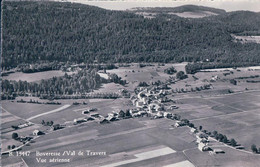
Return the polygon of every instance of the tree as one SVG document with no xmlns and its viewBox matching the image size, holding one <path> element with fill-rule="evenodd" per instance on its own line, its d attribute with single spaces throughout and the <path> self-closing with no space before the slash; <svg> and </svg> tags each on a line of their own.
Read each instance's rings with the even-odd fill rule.
<svg viewBox="0 0 260 167">
<path fill-rule="evenodd" d="M 213 131 L 214 138 L 215 137 L 219 134 L 218 133 L 217 131 Z"/>
<path fill-rule="evenodd" d="M 17 141 L 18 135 L 17 133 L 13 133 L 12 136 L 12 137 L 15 141 L 16 139 Z"/>
<path fill-rule="evenodd" d="M 187 119 L 182 119 L 181 122 L 187 125 L 189 124 L 189 120 Z"/>
<path fill-rule="evenodd" d="M 189 76 L 185 75 L 186 74 L 182 71 L 179 71 L 178 73 L 177 71 L 176 78 L 181 80 L 187 78 Z"/>
<path fill-rule="evenodd" d="M 202 126 L 199 126 L 199 130 L 201 131 L 202 130 Z"/>
<path fill-rule="evenodd" d="M 218 135 L 218 140 L 221 142 L 223 142 L 224 136 L 224 134 L 223 136 L 220 132 Z"/>
<path fill-rule="evenodd" d="M 14 145 L 12 145 L 12 149 L 13 149 L 17 146 Z"/>
<path fill-rule="evenodd" d="M 235 147 L 237 145 L 237 141 L 236 143 L 235 139 L 232 138 L 230 141 L 231 146 Z"/>
<path fill-rule="evenodd" d="M 224 143 L 227 143 L 228 141 L 227 137 L 224 135 L 223 140 Z"/>
<path fill-rule="evenodd" d="M 257 153 L 258 152 L 257 148 L 255 144 L 251 145 L 251 148 L 252 152 Z"/>
<path fill-rule="evenodd" d="M 10 150 L 11 148 L 11 144 L 10 146 L 9 144 L 7 148 Z"/>
<path fill-rule="evenodd" d="M 189 123 L 189 127 L 194 128 L 194 124 L 193 123 Z"/>
<path fill-rule="evenodd" d="M 43 119 L 41 123 L 43 125 L 45 125 L 45 121 Z"/>
<path fill-rule="evenodd" d="M 235 79 L 231 79 L 230 82 L 231 84 L 236 85 L 237 85 L 237 81 Z"/>
</svg>

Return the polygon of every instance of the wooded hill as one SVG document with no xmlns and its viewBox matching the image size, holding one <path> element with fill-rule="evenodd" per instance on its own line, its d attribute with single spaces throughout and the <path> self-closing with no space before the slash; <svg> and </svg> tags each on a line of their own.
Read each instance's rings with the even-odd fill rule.
<svg viewBox="0 0 260 167">
<path fill-rule="evenodd" d="M 232 12 L 220 12 L 218 16 L 213 16 L 197 19 L 187 19 L 172 15 L 167 15 L 162 13 L 151 19 L 146 18 L 128 11 L 113 11 L 76 3 L 46 2 L 4 2 L 3 11 L 3 49 L 2 68 L 6 68 L 15 67 L 22 63 L 30 63 L 44 61 L 81 62 L 90 63 L 95 61 L 100 62 L 165 62 L 202 61 L 208 59 L 214 62 L 223 62 L 233 64 L 240 62 L 249 62 L 260 63 L 260 45 L 253 43 L 242 44 L 234 42 L 230 34 L 242 33 L 245 32 L 249 33 L 260 32 L 260 14 L 246 11 Z"/>
</svg>

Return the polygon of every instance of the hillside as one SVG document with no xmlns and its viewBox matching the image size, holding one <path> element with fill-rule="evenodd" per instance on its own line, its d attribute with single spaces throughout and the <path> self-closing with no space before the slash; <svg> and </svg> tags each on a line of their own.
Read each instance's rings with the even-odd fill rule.
<svg viewBox="0 0 260 167">
<path fill-rule="evenodd" d="M 233 42 L 231 34 L 247 32 L 260 32 L 260 14 L 251 12 L 235 12 L 227 13 L 221 10 L 217 11 L 220 15 L 196 19 L 187 19 L 172 15 L 159 14 L 153 19 L 148 19 L 130 12 L 124 11 L 111 11 L 91 6 L 73 3 L 45 2 L 4 2 L 3 11 L 3 52 L 2 67 L 7 68 L 16 66 L 22 63 L 29 63 L 42 61 L 85 62 L 163 62 L 199 61 L 207 59 L 217 62 L 233 63 L 240 62 L 260 62 L 260 45 L 253 43 L 243 44 Z"/>
</svg>

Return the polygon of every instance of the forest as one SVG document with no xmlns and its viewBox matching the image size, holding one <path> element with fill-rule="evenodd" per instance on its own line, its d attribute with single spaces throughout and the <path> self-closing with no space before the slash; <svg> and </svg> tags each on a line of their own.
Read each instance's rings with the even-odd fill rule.
<svg viewBox="0 0 260 167">
<path fill-rule="evenodd" d="M 44 2 L 45 1 L 35 2 L 11 2 L 5 1 L 3 7 L 3 45 L 2 70 L 5 70 L 16 67 L 21 63 L 28 64 L 45 61 L 51 61 L 81 63 L 105 63 L 154 62 L 160 62 L 164 63 L 189 61 L 187 62 L 196 62 L 208 59 L 213 62 L 219 63 L 223 62 L 227 63 L 231 63 L 249 62 L 260 63 L 260 45 L 255 43 L 242 44 L 233 42 L 230 34 L 254 32 L 259 32 L 260 26 L 260 14 L 248 11 L 228 12 L 222 12 L 218 15 L 199 19 L 187 19 L 172 15 L 159 14 L 156 18 L 150 19 L 144 17 L 127 11 L 113 11 L 91 6 L 74 3 Z"/>
<path fill-rule="evenodd" d="M 15 81 L 3 80 L 2 83 L 2 95 L 1 99 L 4 100 L 10 98 L 8 99 L 12 99 L 14 98 L 18 95 L 24 95 L 27 93 L 29 93 L 34 96 L 39 97 L 44 96 L 49 97 L 57 95 L 63 95 L 82 94 L 86 94 L 93 90 L 97 88 L 103 83 L 109 82 L 103 78 L 100 77 L 97 73 L 97 69 L 84 69 L 86 70 L 82 70 L 75 74 L 70 75 L 66 74 L 62 77 L 54 77 L 50 79 L 46 80 L 41 80 L 39 83 L 35 82 L 19 81 Z"/>
</svg>

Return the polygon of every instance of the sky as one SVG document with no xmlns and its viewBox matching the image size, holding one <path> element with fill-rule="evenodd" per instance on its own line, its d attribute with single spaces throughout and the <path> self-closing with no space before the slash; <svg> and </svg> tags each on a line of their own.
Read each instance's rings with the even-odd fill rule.
<svg viewBox="0 0 260 167">
<path fill-rule="evenodd" d="M 68 1 L 80 3 L 96 6 L 107 9 L 114 10 L 123 10 L 130 9 L 136 7 L 175 7 L 190 4 L 196 5 L 205 6 L 222 9 L 226 10 L 227 12 L 232 11 L 243 10 L 247 10 L 256 12 L 260 12 L 260 0 L 91 0 L 93 1 L 87 0 L 66 0 L 64 1 Z"/>
</svg>

